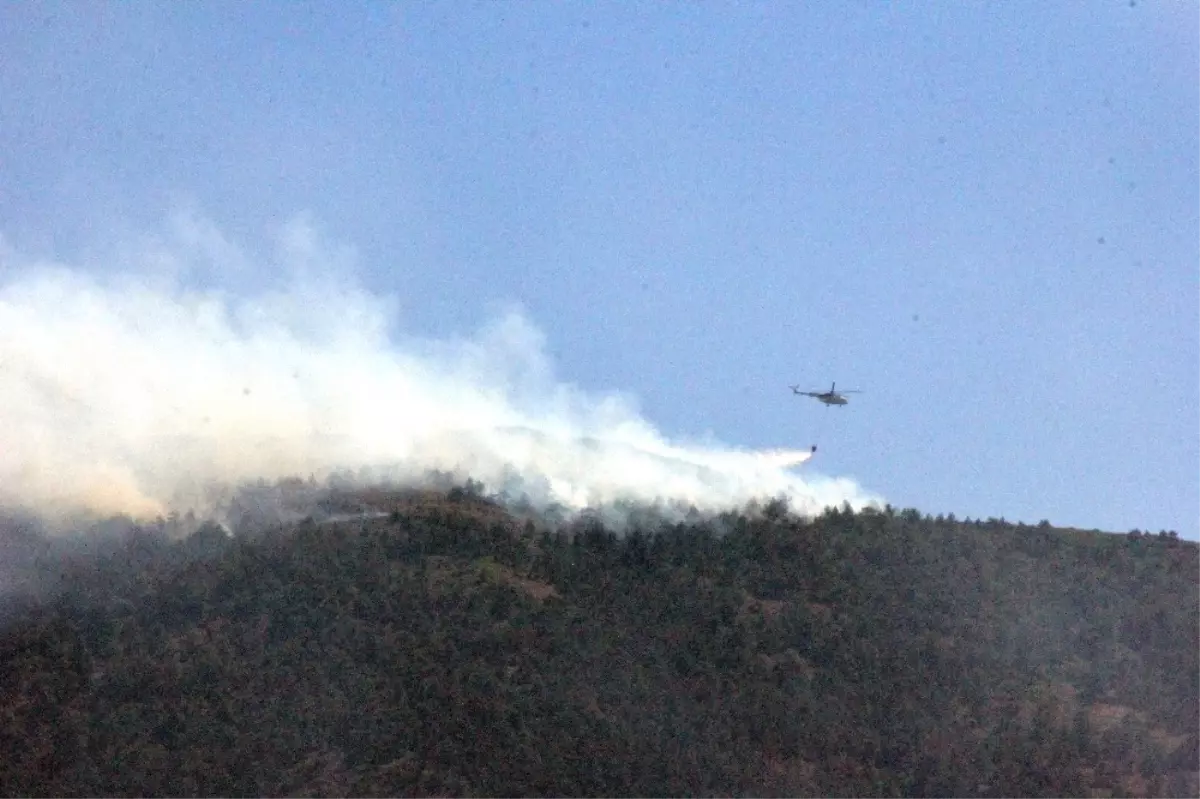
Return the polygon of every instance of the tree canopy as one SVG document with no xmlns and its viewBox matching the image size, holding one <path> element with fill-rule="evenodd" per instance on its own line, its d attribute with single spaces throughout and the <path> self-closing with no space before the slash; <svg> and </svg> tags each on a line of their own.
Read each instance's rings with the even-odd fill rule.
<svg viewBox="0 0 1200 799">
<path fill-rule="evenodd" d="M 521 516 L 486 498 L 472 485 L 438 494 L 362 493 L 354 503 L 391 512 L 368 520 L 269 526 L 232 536 L 211 525 L 180 541 L 139 527 L 76 547 L 57 547 L 8 525 L 7 548 L 38 567 L 39 590 L 9 595 L 0 644 L 1 793 L 8 795 L 843 795 L 886 796 L 1197 795 L 1200 716 L 1200 610 L 1197 545 L 1168 536 L 1148 537 L 925 516 L 916 511 L 832 509 L 814 519 L 798 518 L 778 504 L 679 523 L 649 516 L 619 534 L 598 518 L 559 524 Z"/>
</svg>

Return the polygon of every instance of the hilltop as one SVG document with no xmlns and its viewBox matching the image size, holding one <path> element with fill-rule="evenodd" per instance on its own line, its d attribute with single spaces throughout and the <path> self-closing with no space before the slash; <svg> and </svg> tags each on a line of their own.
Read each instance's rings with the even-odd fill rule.
<svg viewBox="0 0 1200 799">
<path fill-rule="evenodd" d="M 178 541 L 156 529 L 129 527 L 69 545 L 49 541 L 11 521 L 1 530 L 7 558 L 38 579 L 10 582 L 0 648 L 1 794 L 12 795 L 713 795 L 1195 796 L 1200 790 L 1200 606 L 1198 545 L 1168 536 L 1127 535 L 925 516 L 916 511 L 831 509 L 815 519 L 797 518 L 778 502 L 702 521 L 644 521 L 619 534 L 596 519 L 559 524 L 500 505 L 468 486 L 447 492 L 345 491 L 324 498 L 323 513 L 294 523 L 250 526 L 233 537 L 211 524 Z"/>
</svg>

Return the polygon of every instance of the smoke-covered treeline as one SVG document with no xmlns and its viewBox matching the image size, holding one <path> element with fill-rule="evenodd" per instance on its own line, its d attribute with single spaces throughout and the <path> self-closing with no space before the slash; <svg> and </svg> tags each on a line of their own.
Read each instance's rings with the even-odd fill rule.
<svg viewBox="0 0 1200 799">
<path fill-rule="evenodd" d="M 178 218 L 168 233 L 108 254 L 61 263 L 28 257 L 0 245 L 0 418 L 5 430 L 0 455 L 0 507 L 31 512 L 60 525 L 71 515 L 124 513 L 142 519 L 190 512 L 216 517 L 245 482 L 350 473 L 364 484 L 381 480 L 416 482 L 431 469 L 481 481 L 490 491 L 523 493 L 542 506 L 557 504 L 574 510 L 617 502 L 686 502 L 711 511 L 781 494 L 810 513 L 847 500 L 857 508 L 875 499 L 851 481 L 796 473 L 809 450 L 746 451 L 709 442 L 672 442 L 639 415 L 633 400 L 617 393 L 593 396 L 555 378 L 540 332 L 517 310 L 502 313 L 471 337 L 434 342 L 404 332 L 394 298 L 376 296 L 360 286 L 351 257 L 327 245 L 302 221 L 284 227 L 273 255 L 254 256 L 195 218 Z"/>
<path fill-rule="evenodd" d="M 832 510 L 811 520 L 793 516 L 781 502 L 705 520 L 632 524 L 619 536 L 595 517 L 557 526 L 513 514 L 467 487 L 451 492 L 344 492 L 328 510 L 376 508 L 387 515 L 325 524 L 312 519 L 238 538 L 209 525 L 183 540 L 133 533 L 103 552 L 56 561 L 65 591 L 26 601 L 0 636 L 4 760 L 0 767 L 0 793 L 8 795 L 867 795 L 1195 795 L 1197 789 L 1198 651 L 1197 546 L 1167 537 L 1119 536 L 1052 528 L 933 519 L 914 512 Z"/>
</svg>

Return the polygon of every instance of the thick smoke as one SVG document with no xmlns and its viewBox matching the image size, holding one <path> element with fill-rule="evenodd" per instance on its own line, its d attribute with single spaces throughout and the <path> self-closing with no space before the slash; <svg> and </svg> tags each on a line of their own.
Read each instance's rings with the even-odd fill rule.
<svg viewBox="0 0 1200 799">
<path fill-rule="evenodd" d="M 431 469 L 481 481 L 487 489 L 575 510 L 615 503 L 685 503 L 714 512 L 761 498 L 786 497 L 795 511 L 809 512 L 845 502 L 858 507 L 873 500 L 850 481 L 799 475 L 792 469 L 809 458 L 809 451 L 748 451 L 707 444 L 671 443 L 639 416 L 631 402 L 619 395 L 590 396 L 553 378 L 540 333 L 518 312 L 502 313 L 470 339 L 439 342 L 402 338 L 390 330 L 393 303 L 357 288 L 345 255 L 322 248 L 308 224 L 286 225 L 274 256 L 257 260 L 202 223 L 178 219 L 168 235 L 95 262 L 74 265 L 35 261 L 0 245 L 0 508 L 35 512 L 44 518 L 122 513 L 139 519 L 189 511 L 217 515 L 239 485 L 253 481 L 352 473 L 364 481 L 419 482 Z M 262 275 L 277 276 L 263 287 Z"/>
</svg>

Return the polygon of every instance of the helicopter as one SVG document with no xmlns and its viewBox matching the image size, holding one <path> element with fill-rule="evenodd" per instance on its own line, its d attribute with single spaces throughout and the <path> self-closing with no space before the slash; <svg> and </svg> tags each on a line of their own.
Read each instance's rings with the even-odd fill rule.
<svg viewBox="0 0 1200 799">
<path fill-rule="evenodd" d="M 844 390 L 841 392 L 836 392 L 836 384 L 835 382 L 831 384 L 830 390 L 826 392 L 806 391 L 800 391 L 798 385 L 789 386 L 796 395 L 809 396 L 814 398 L 827 405 L 846 405 L 849 401 L 845 394 L 856 393 L 861 393 L 860 391 L 852 390 Z"/>
</svg>

